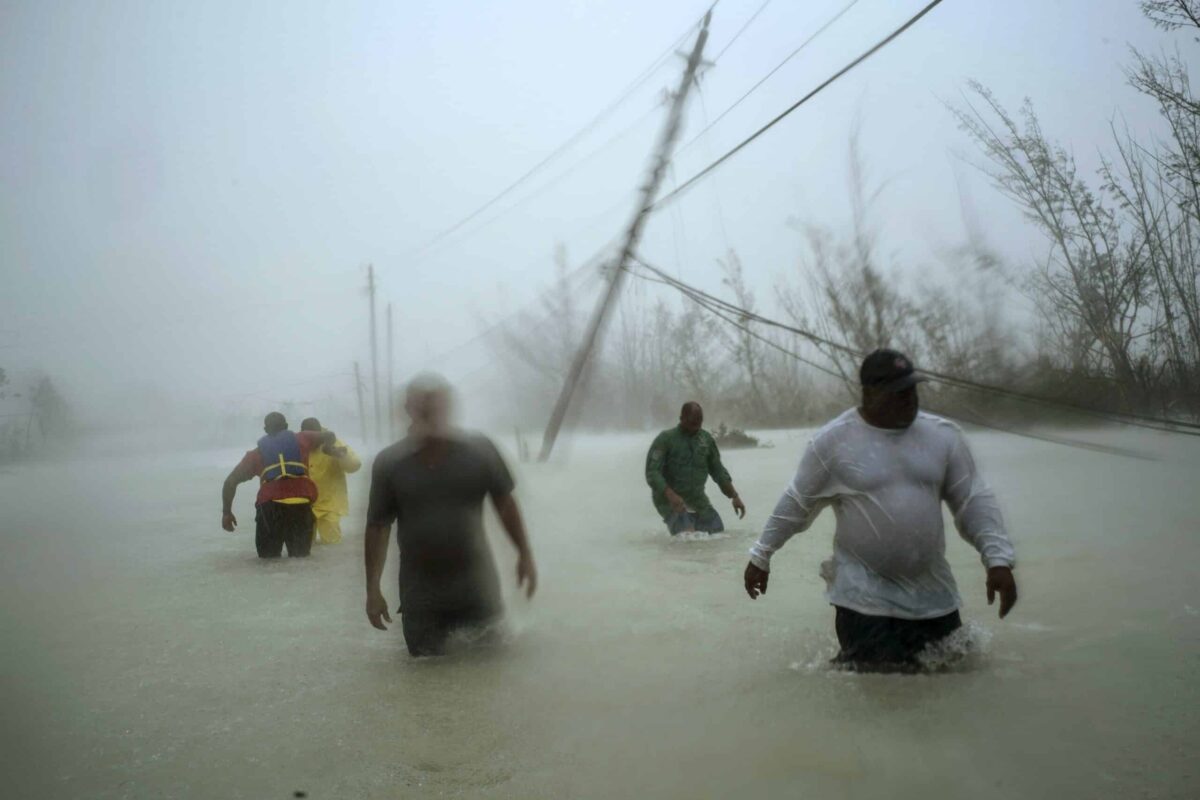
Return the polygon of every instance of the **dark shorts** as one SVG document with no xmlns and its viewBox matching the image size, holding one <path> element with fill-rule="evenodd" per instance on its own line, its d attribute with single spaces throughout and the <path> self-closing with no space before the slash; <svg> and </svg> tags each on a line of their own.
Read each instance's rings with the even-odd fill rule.
<svg viewBox="0 0 1200 800">
<path fill-rule="evenodd" d="M 402 629 L 409 654 L 415 657 L 444 655 L 452 637 L 457 634 L 470 638 L 478 637 L 485 638 L 497 628 L 501 615 L 496 609 L 489 607 L 464 608 L 449 610 L 429 611 L 405 610 L 401 610 Z"/>
<path fill-rule="evenodd" d="M 718 533 L 724 530 L 723 520 L 715 509 L 710 508 L 706 511 L 698 512 L 673 512 L 665 521 L 672 536 L 687 531 L 697 531 L 709 533 Z"/>
<path fill-rule="evenodd" d="M 920 668 L 918 656 L 928 645 L 943 639 L 961 626 L 961 619 L 958 610 L 945 616 L 927 620 L 908 620 L 890 617 L 865 615 L 842 607 L 836 607 L 836 632 L 841 649 L 834 661 L 852 670 L 867 672 L 914 672 Z"/>
<path fill-rule="evenodd" d="M 256 508 L 256 548 L 260 558 L 275 558 L 280 557 L 285 546 L 290 557 L 304 557 L 310 555 L 313 538 L 313 528 L 314 520 L 310 504 L 285 504 L 273 502 L 266 502 Z"/>
</svg>

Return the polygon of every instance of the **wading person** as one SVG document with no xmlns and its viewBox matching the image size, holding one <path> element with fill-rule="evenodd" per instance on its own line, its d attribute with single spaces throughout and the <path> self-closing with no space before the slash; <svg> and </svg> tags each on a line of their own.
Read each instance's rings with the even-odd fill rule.
<svg viewBox="0 0 1200 800">
<path fill-rule="evenodd" d="M 723 520 L 708 499 L 705 490 L 706 480 L 711 477 L 725 496 L 732 501 L 732 507 L 740 518 L 745 516 L 745 507 L 733 485 L 731 477 L 721 462 L 719 450 L 711 434 L 703 429 L 703 411 L 698 402 L 687 402 L 682 407 L 678 425 L 659 434 L 651 445 L 646 459 L 645 478 L 652 491 L 652 501 L 671 534 L 699 531 L 713 534 L 724 530 Z"/>
<path fill-rule="evenodd" d="M 818 431 L 808 446 L 795 475 L 765 525 L 744 573 L 745 588 L 751 599 L 767 592 L 770 558 L 793 534 L 806 530 L 824 507 L 831 505 L 837 518 L 832 559 L 821 566 L 829 601 L 835 608 L 835 627 L 841 650 L 835 661 L 862 671 L 912 671 L 919 666 L 918 653 L 960 627 L 960 598 L 947 561 L 941 502 L 948 504 L 960 535 L 980 553 L 985 569 L 989 605 L 1000 595 L 999 617 L 1004 618 L 1018 600 L 1012 570 L 1015 556 L 995 498 L 978 474 L 961 429 L 945 419 L 918 411 L 917 383 L 922 380 L 907 357 L 892 350 L 877 350 L 865 358 L 860 369 L 861 407 L 848 410 Z"/>
<path fill-rule="evenodd" d="M 409 652 L 414 656 L 443 654 L 451 635 L 458 631 L 489 631 L 501 620 L 503 612 L 498 575 L 483 528 L 482 509 L 485 496 L 490 498 L 506 532 L 517 551 L 517 582 L 531 598 L 537 586 L 537 573 L 518 506 L 512 495 L 514 482 L 500 454 L 487 438 L 450 428 L 450 389 L 443 379 L 433 375 L 416 378 L 407 388 L 405 408 L 412 422 L 405 438 L 380 452 L 373 463 L 365 540 L 366 612 L 372 625 L 384 631 L 391 620 L 380 584 L 392 523 L 396 523 L 399 554 L 399 591 L 402 629 Z"/>
<path fill-rule="evenodd" d="M 222 491 L 222 528 L 232 533 L 238 524 L 231 508 L 238 484 L 259 477 L 260 484 L 256 500 L 256 548 L 260 558 L 279 558 L 285 546 L 290 557 L 301 557 L 310 555 L 313 533 L 312 503 L 318 498 L 317 488 L 309 476 L 309 462 L 311 451 L 324 446 L 330 446 L 337 440 L 332 432 L 290 431 L 285 417 L 280 412 L 272 412 L 264 418 L 264 435 L 225 479 Z"/>
<path fill-rule="evenodd" d="M 315 527 L 316 541 L 321 544 L 335 544 L 342 540 L 340 518 L 349 512 L 349 508 L 346 475 L 358 471 L 361 466 L 361 461 L 355 452 L 340 439 L 311 451 L 309 458 L 309 476 L 319 490 L 316 500 L 311 506 Z M 301 422 L 301 432 L 322 432 L 323 428 L 317 418 L 308 418 Z"/>
</svg>

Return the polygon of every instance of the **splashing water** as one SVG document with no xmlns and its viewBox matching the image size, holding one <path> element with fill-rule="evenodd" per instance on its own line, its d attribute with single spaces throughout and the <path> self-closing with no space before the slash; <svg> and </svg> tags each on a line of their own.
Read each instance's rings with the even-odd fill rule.
<svg viewBox="0 0 1200 800">
<path fill-rule="evenodd" d="M 993 633 L 980 623 L 969 621 L 943 639 L 929 645 L 918 656 L 920 667 L 915 673 L 924 674 L 955 672 L 967 672 L 981 669 L 985 664 Z M 810 674 L 817 673 L 827 673 L 839 675 L 854 675 L 856 671 L 834 661 L 839 651 L 836 641 L 831 640 L 814 646 L 804 659 L 789 663 L 789 670 Z M 896 674 L 913 674 L 902 670 Z"/>
<path fill-rule="evenodd" d="M 708 541 L 731 538 L 729 533 L 721 532 L 712 534 L 700 531 L 690 531 L 677 534 L 671 538 L 671 542 L 687 542 Z"/>
</svg>

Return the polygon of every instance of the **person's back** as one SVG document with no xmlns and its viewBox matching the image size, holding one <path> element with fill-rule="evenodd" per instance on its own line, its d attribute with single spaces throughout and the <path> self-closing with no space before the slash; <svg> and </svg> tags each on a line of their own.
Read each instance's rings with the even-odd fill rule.
<svg viewBox="0 0 1200 800">
<path fill-rule="evenodd" d="M 273 412 L 264 418 L 264 434 L 225 479 L 222 490 L 222 527 L 232 533 L 238 523 L 231 509 L 238 483 L 259 478 L 260 484 L 256 499 L 256 548 L 261 558 L 273 558 L 281 555 L 285 546 L 289 556 L 307 556 L 311 547 L 313 524 L 311 504 L 317 500 L 319 491 L 309 475 L 310 454 L 317 448 L 335 440 L 333 433 L 303 431 L 295 433 L 287 429 L 287 420 L 278 412 Z"/>
</svg>

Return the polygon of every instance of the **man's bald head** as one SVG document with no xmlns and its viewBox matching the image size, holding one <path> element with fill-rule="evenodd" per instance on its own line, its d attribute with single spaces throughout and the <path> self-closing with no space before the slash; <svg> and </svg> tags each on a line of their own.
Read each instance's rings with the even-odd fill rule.
<svg viewBox="0 0 1200 800">
<path fill-rule="evenodd" d="M 277 411 L 271 412 L 264 417 L 264 431 L 268 434 L 274 434 L 287 429 L 288 425 L 287 421 L 283 414 Z"/>
<path fill-rule="evenodd" d="M 694 401 L 688 401 L 681 406 L 680 419 L 680 427 L 685 433 L 694 434 L 701 430 L 703 423 L 703 411 L 699 403 Z"/>
</svg>

